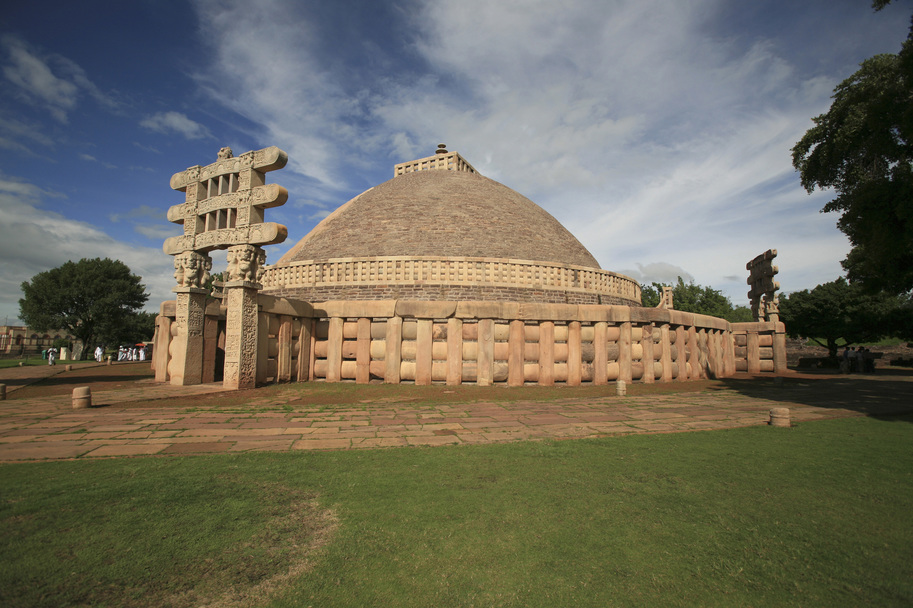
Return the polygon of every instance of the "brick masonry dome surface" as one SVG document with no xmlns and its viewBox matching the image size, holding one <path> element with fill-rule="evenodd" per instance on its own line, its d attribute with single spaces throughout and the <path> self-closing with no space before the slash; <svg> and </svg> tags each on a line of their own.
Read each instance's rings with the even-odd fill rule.
<svg viewBox="0 0 913 608">
<path fill-rule="evenodd" d="M 305 261 L 341 258 L 386 256 L 432 256 L 519 259 L 600 268 L 598 262 L 574 236 L 546 211 L 519 193 L 495 181 L 475 173 L 452 171 L 421 171 L 398 176 L 355 197 L 326 218 L 279 260 L 276 267 Z"/>
</svg>

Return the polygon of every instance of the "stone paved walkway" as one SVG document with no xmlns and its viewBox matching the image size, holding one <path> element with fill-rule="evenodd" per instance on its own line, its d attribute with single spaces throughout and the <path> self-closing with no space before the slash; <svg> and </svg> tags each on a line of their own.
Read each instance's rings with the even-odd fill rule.
<svg viewBox="0 0 913 608">
<path fill-rule="evenodd" d="M 423 406 L 384 403 L 322 408 L 295 406 L 293 411 L 274 411 L 234 409 L 141 407 L 134 403 L 167 396 L 188 396 L 222 391 L 220 384 L 176 388 L 144 379 L 123 390 L 93 392 L 93 409 L 72 410 L 70 395 L 0 401 L 0 461 L 228 452 L 374 448 L 397 446 L 428 446 L 547 439 L 581 438 L 631 434 L 722 429 L 767 424 L 771 407 L 790 407 L 794 423 L 837 417 L 913 411 L 913 376 L 857 376 L 805 377 L 793 374 L 780 384 L 769 380 L 733 381 L 732 388 L 634 397 L 605 397 L 542 402 L 451 404 Z M 130 408 L 120 404 L 134 402 Z"/>
</svg>

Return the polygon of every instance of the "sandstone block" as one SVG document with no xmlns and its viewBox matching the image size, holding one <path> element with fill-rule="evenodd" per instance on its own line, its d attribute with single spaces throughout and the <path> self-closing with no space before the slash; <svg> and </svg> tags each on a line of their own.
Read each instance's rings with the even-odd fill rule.
<svg viewBox="0 0 913 608">
<path fill-rule="evenodd" d="M 521 303 L 519 306 L 519 314 L 517 318 L 524 320 L 574 320 L 577 316 L 577 306 L 564 304 L 528 303 Z"/>
<path fill-rule="evenodd" d="M 462 301 L 457 303 L 456 310 L 454 314 L 455 317 L 465 319 L 502 319 L 507 320 L 519 318 L 519 310 L 520 304 L 516 302 L 499 302 L 477 301 Z"/>
<path fill-rule="evenodd" d="M 455 314 L 457 306 L 457 302 L 442 301 L 438 301 L 396 300 L 395 315 L 405 318 L 436 319 L 446 319 L 451 317 Z"/>
</svg>

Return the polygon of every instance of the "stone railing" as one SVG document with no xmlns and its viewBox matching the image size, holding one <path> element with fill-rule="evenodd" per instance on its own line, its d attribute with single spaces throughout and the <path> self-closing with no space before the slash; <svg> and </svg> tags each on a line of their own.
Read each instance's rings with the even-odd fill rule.
<svg viewBox="0 0 913 608">
<path fill-rule="evenodd" d="M 764 372 L 782 373 L 786 371 L 786 358 L 785 327 L 782 322 L 760 321 L 761 322 L 738 323 L 731 324 L 736 362 L 736 371 L 756 374 Z"/>
<path fill-rule="evenodd" d="M 420 171 L 433 170 L 448 170 L 472 173 L 476 173 L 475 168 L 456 152 L 443 152 L 443 153 L 409 162 L 398 164 L 394 166 L 394 176 L 397 176 Z"/>
<path fill-rule="evenodd" d="M 584 292 L 616 297 L 640 304 L 642 288 L 631 278 L 605 270 L 576 266 L 530 261 L 487 258 L 411 257 L 372 257 L 367 258 L 342 258 L 321 262 L 305 261 L 286 266 L 267 266 L 262 281 L 263 288 L 267 291 L 285 288 L 365 284 L 415 284 L 488 285 Z"/>
<path fill-rule="evenodd" d="M 341 301 L 313 304 L 260 294 L 258 302 L 258 333 L 255 361 L 257 383 L 321 381 L 442 383 L 453 384 L 555 385 L 606 384 L 619 380 L 626 382 L 684 382 L 707 378 L 728 378 L 737 372 L 781 374 L 785 369 L 785 343 L 782 323 L 760 322 L 731 324 L 723 319 L 671 310 L 644 307 L 464 301 L 438 302 L 398 300 L 378 301 Z M 224 342 L 225 308 L 215 299 L 206 307 L 201 360 L 204 383 L 220 378 L 218 349 Z M 158 320 L 153 363 L 158 381 L 168 381 L 175 303 L 165 302 Z"/>
<path fill-rule="evenodd" d="M 729 377 L 739 371 L 754 373 L 781 373 L 785 370 L 782 325 L 764 322 L 733 324 L 721 319 L 677 311 L 643 307 L 470 301 L 435 302 L 400 300 L 376 301 L 341 301 L 312 304 L 260 294 L 258 307 L 259 331 L 255 361 L 257 384 L 297 381 L 413 382 L 417 384 L 443 383 L 573 385 L 585 383 L 604 384 L 615 381 L 667 382 Z M 220 377 L 218 350 L 224 342 L 225 309 L 214 299 L 205 310 L 202 362 L 204 383 Z M 175 302 L 166 302 L 158 319 L 154 364 L 158 381 L 167 381 Z"/>
</svg>

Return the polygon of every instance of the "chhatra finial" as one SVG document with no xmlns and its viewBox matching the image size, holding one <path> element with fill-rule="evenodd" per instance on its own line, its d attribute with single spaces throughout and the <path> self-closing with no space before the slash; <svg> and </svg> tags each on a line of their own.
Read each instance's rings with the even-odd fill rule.
<svg viewBox="0 0 913 608">
<path fill-rule="evenodd" d="M 449 152 L 446 148 L 446 144 L 442 143 L 439 143 L 436 152 L 436 154 L 446 154 Z"/>
</svg>

